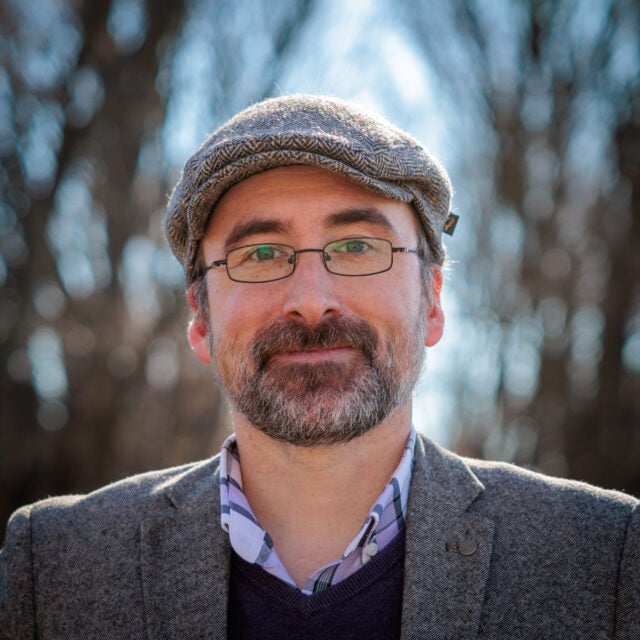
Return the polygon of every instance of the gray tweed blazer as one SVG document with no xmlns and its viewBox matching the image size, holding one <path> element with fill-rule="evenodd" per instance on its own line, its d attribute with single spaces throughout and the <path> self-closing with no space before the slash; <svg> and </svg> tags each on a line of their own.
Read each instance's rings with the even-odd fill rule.
<svg viewBox="0 0 640 640">
<path fill-rule="evenodd" d="M 463 459 L 419 437 L 407 519 L 402 626 L 402 639 L 599 639 L 640 640 L 640 503 L 630 496 L 568 481 L 548 478 L 507 465 Z M 218 458 L 130 478 L 85 496 L 52 498 L 21 509 L 12 516 L 0 560 L 0 637 L 7 639 L 168 639 L 225 638 L 230 551 L 227 536 L 219 527 Z"/>
</svg>

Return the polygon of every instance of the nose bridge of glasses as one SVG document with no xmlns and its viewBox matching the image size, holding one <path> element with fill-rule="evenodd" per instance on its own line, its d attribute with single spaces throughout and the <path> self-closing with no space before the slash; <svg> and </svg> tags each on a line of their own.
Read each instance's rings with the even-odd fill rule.
<svg viewBox="0 0 640 640">
<path fill-rule="evenodd" d="M 295 266 L 297 259 L 298 254 L 305 253 L 311 253 L 316 252 L 321 254 L 324 263 L 325 263 L 331 260 L 331 256 L 324 250 L 326 249 L 306 248 L 308 249 L 294 250 L 291 256 L 289 257 L 288 262 Z"/>
</svg>

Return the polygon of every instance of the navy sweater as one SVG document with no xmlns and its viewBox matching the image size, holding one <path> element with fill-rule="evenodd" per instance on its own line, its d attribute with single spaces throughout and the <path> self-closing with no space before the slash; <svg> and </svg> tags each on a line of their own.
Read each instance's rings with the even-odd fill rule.
<svg viewBox="0 0 640 640">
<path fill-rule="evenodd" d="M 361 639 L 372 640 L 397 639 L 400 634 L 403 577 L 404 533 L 401 533 L 382 551 L 353 575 L 324 591 L 311 595 L 305 595 L 273 576 L 257 565 L 246 562 L 234 553 L 232 559 L 228 619 L 228 639 L 285 640 L 291 638 L 309 640 L 338 640 Z"/>
</svg>

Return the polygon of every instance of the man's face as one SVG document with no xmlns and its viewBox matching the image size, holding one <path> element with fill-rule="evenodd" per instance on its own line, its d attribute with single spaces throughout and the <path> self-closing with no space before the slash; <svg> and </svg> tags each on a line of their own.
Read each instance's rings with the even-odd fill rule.
<svg viewBox="0 0 640 640">
<path fill-rule="evenodd" d="M 401 407 L 410 407 L 411 393 L 422 368 L 425 345 L 436 344 L 442 332 L 443 318 L 438 299 L 429 309 L 421 284 L 420 261 L 416 254 L 395 254 L 392 270 L 370 276 L 350 277 L 331 274 L 324 267 L 320 253 L 299 253 L 294 274 L 282 280 L 257 284 L 230 281 L 223 267 L 208 270 L 209 328 L 194 321 L 188 336 L 199 358 L 213 361 L 217 378 L 236 411 L 257 428 L 273 438 L 301 446 L 316 446 L 346 442 L 373 428 Z M 379 196 L 339 176 L 315 167 L 291 166 L 256 174 L 231 188 L 217 204 L 201 246 L 206 264 L 224 258 L 228 250 L 249 244 L 278 242 L 298 249 L 321 248 L 328 242 L 351 237 L 377 237 L 389 240 L 395 246 L 416 249 L 418 223 L 409 205 Z"/>
</svg>

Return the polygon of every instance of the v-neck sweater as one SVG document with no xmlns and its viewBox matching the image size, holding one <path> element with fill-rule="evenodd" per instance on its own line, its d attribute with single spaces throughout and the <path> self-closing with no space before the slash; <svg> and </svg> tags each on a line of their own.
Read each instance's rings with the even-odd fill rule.
<svg viewBox="0 0 640 640">
<path fill-rule="evenodd" d="M 404 532 L 395 538 L 386 548 L 352 576 L 321 592 L 307 595 L 266 572 L 260 567 L 244 560 L 236 554 L 232 554 L 228 618 L 228 639 L 242 639 L 280 640 L 291 638 L 344 640 L 365 638 L 369 640 L 397 639 L 400 634 L 402 598 L 404 545 Z"/>
</svg>

